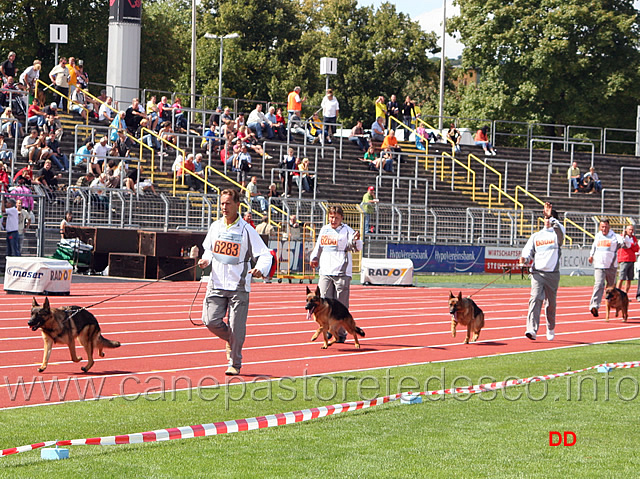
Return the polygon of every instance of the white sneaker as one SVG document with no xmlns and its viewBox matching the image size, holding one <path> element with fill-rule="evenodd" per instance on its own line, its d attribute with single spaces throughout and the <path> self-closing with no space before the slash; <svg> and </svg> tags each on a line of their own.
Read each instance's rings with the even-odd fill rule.
<svg viewBox="0 0 640 479">
<path fill-rule="evenodd" d="M 492 150 L 492 155 L 495 156 L 496 156 L 497 152 L 494 150 Z"/>
<path fill-rule="evenodd" d="M 487 150 L 485 150 L 485 156 L 491 156 L 491 153 Z"/>
<path fill-rule="evenodd" d="M 554 339 L 555 335 L 555 333 L 553 329 L 547 329 L 546 336 L 548 341 L 552 341 Z"/>
<path fill-rule="evenodd" d="M 536 333 L 534 332 L 527 331 L 525 334 L 526 337 L 531 340 L 536 340 Z"/>
</svg>

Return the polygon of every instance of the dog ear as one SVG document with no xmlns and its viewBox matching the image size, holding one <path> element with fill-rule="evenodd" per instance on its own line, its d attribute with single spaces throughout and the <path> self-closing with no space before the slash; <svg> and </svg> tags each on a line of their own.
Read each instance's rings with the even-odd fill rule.
<svg viewBox="0 0 640 479">
<path fill-rule="evenodd" d="M 49 297 L 46 297 L 43 305 L 43 309 L 45 310 L 49 310 L 50 308 L 50 304 L 48 298 Z"/>
<path fill-rule="evenodd" d="M 306 290 L 307 295 L 308 295 L 312 292 L 311 291 L 307 285 Z"/>
<path fill-rule="evenodd" d="M 33 307 L 37 307 L 40 305 L 37 302 L 35 297 L 33 297 L 32 306 Z"/>
<path fill-rule="evenodd" d="M 450 299 L 454 298 L 454 296 L 450 290 L 450 296 L 449 297 Z"/>
<path fill-rule="evenodd" d="M 458 295 L 458 298 L 461 302 L 462 300 L 462 295 L 461 290 Z"/>
<path fill-rule="evenodd" d="M 316 287 L 315 296 L 320 297 L 321 297 L 319 286 Z"/>
</svg>

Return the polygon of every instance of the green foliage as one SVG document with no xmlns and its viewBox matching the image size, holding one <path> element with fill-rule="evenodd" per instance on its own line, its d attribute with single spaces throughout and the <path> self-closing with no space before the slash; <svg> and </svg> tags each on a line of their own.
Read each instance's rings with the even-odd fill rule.
<svg viewBox="0 0 640 479">
<path fill-rule="evenodd" d="M 465 48 L 462 65 L 479 69 L 482 83 L 466 90 L 460 104 L 460 115 L 562 124 L 601 125 L 627 127 L 632 124 L 640 94 L 634 86 L 640 79 L 640 30 L 638 26 L 638 14 L 631 0 L 608 1 L 552 0 L 503 1 L 499 0 L 457 0 L 461 14 L 450 22 L 450 27 L 459 33 Z"/>
<path fill-rule="evenodd" d="M 20 73 L 36 59 L 42 60 L 42 69 L 41 78 L 46 77 L 49 71 L 54 65 L 55 44 L 49 43 L 49 24 L 68 24 L 68 43 L 59 45 L 59 56 L 73 56 L 84 61 L 84 67 L 91 80 L 103 83 L 106 75 L 106 57 L 108 38 L 108 18 L 109 4 L 107 0 L 14 0 L 0 3 L 0 41 L 2 45 L 1 61 L 6 60 L 6 55 L 11 49 L 17 53 L 17 69 Z"/>
</svg>

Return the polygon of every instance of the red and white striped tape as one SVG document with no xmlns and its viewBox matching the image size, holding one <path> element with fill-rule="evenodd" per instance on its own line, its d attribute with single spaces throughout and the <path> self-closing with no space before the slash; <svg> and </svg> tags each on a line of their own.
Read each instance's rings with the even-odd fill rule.
<svg viewBox="0 0 640 479">
<path fill-rule="evenodd" d="M 370 400 L 358 401 L 272 415 L 206 424 L 157 430 L 145 432 L 92 438 L 42 442 L 29 445 L 0 450 L 0 457 L 52 446 L 133 444 L 218 435 L 278 426 L 306 421 L 327 416 L 376 406 L 397 400 L 403 395 L 399 393 Z M 640 361 L 604 364 L 573 371 L 493 383 L 488 383 L 466 387 L 445 389 L 415 393 L 421 395 L 466 394 L 472 394 L 567 376 L 606 366 L 610 368 L 632 368 L 640 366 Z"/>
</svg>

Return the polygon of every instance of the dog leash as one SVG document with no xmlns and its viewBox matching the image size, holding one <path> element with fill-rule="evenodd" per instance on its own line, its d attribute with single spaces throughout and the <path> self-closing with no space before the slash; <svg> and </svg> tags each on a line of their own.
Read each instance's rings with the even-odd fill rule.
<svg viewBox="0 0 640 479">
<path fill-rule="evenodd" d="M 202 283 L 200 280 L 198 288 L 194 296 L 190 306 L 189 311 L 188 318 L 192 325 L 195 326 L 204 326 L 203 322 L 198 323 L 194 322 L 191 315 L 193 306 L 199 293 Z"/>
<path fill-rule="evenodd" d="M 132 293 L 144 287 L 151 285 L 189 270 L 199 266 L 196 264 L 181 270 L 165 276 L 156 280 L 151 282 L 145 283 L 128 291 L 118 294 L 95 303 L 88 306 L 82 307 L 77 310 L 72 314 L 68 315 L 67 319 L 71 319 L 74 315 L 83 310 L 87 310 L 95 306 L 117 298 L 124 295 Z"/>
<path fill-rule="evenodd" d="M 476 291 L 468 296 L 470 298 L 474 295 L 481 291 L 495 282 L 499 279 L 503 278 L 504 276 L 507 272 L 511 272 L 512 268 L 509 266 L 505 266 L 502 274 Z"/>
</svg>

